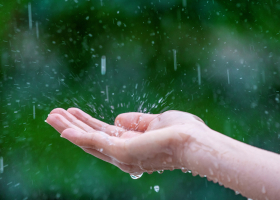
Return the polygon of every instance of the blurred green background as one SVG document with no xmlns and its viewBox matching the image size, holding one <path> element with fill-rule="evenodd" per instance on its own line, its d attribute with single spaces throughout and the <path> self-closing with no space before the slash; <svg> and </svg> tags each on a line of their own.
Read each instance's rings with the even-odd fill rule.
<svg viewBox="0 0 280 200">
<path fill-rule="evenodd" d="M 127 0 L 36 0 L 32 1 L 20 0 L 0 0 L 0 159 L 0 199 L 168 199 L 197 199 L 201 200 L 222 199 L 246 199 L 233 191 L 198 177 L 183 173 L 179 170 L 149 175 L 145 173 L 140 179 L 134 180 L 117 168 L 93 157 L 59 136 L 55 130 L 44 122 L 52 108 L 60 107 L 64 108 L 77 107 L 97 118 L 111 124 L 119 113 L 132 111 L 158 113 L 173 109 L 189 112 L 198 115 L 213 129 L 238 140 L 274 152 L 280 153 L 280 116 L 279 112 L 280 68 L 279 20 L 280 0 L 258 1 L 182 0 L 131 1 Z M 101 56 L 106 56 L 106 73 L 101 74 Z M 159 192 L 154 191 L 154 186 L 159 186 Z"/>
</svg>

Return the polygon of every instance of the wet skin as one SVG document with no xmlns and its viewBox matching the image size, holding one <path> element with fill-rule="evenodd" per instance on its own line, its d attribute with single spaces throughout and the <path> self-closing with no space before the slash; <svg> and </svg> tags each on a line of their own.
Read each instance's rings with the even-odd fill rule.
<svg viewBox="0 0 280 200">
<path fill-rule="evenodd" d="M 191 170 L 194 176 L 198 174 L 202 177 L 206 176 L 208 180 L 232 189 L 238 192 L 247 198 L 275 200 L 280 198 L 280 157 L 278 154 L 257 148 L 238 141 L 226 136 L 211 129 L 198 117 L 189 113 L 178 111 L 167 111 L 161 114 L 125 113 L 118 115 L 115 120 L 115 125 L 110 125 L 96 119 L 76 108 L 69 108 L 67 111 L 60 108 L 56 108 L 51 112 L 46 121 L 58 131 L 62 137 L 68 140 L 81 148 L 86 152 L 118 167 L 123 171 L 135 175 L 139 175 L 145 172 L 151 173 L 155 171 L 179 169 L 183 171 Z"/>
<path fill-rule="evenodd" d="M 128 113 L 121 114 L 115 118 L 115 125 L 110 125 L 96 119 L 76 108 L 71 108 L 67 110 L 56 108 L 50 114 L 47 119 L 47 123 L 54 127 L 60 134 L 71 142 L 80 147 L 86 152 L 94 156 L 112 164 L 118 167 L 125 172 L 136 175 L 145 172 L 149 173 L 156 171 L 170 169 L 168 170 L 187 168 L 182 161 L 182 154 L 184 146 L 188 142 L 190 135 L 194 134 L 200 126 L 206 126 L 202 120 L 196 116 L 188 113 L 177 111 L 170 111 L 160 114 Z M 179 130 L 190 130 L 188 135 Z"/>
</svg>

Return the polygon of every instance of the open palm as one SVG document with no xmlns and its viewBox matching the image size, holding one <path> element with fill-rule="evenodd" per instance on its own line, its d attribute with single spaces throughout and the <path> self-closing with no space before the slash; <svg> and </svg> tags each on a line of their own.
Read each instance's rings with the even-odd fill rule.
<svg viewBox="0 0 280 200">
<path fill-rule="evenodd" d="M 197 127 L 206 126 L 201 119 L 191 114 L 178 111 L 168 111 L 161 114 L 127 113 L 121 114 L 115 118 L 115 125 L 110 125 L 96 119 L 76 108 L 69 108 L 67 111 L 60 108 L 55 108 L 50 114 L 47 119 L 47 123 L 54 127 L 62 136 L 71 142 L 80 147 L 86 152 L 91 154 L 96 157 L 115 165 L 125 172 L 136 175 L 145 172 L 152 172 L 158 170 L 171 169 L 186 167 L 182 162 L 183 150 L 189 142 L 192 134 L 197 134 Z"/>
</svg>

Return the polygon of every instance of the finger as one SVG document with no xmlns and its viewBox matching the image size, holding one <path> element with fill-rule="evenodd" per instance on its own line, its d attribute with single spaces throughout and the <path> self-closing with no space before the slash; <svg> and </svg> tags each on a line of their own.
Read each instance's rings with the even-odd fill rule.
<svg viewBox="0 0 280 200">
<path fill-rule="evenodd" d="M 78 119 L 91 127 L 96 130 L 104 132 L 110 135 L 111 136 L 121 136 L 126 130 L 120 127 L 110 125 L 94 118 L 89 115 L 81 110 L 77 108 L 70 108 L 66 111 L 70 113 Z"/>
<path fill-rule="evenodd" d="M 54 128 L 60 133 L 62 133 L 65 129 L 70 128 L 72 128 L 82 131 L 82 129 L 69 122 L 68 120 L 61 115 L 59 114 L 50 114 L 46 120 L 46 122 L 52 126 Z"/>
<path fill-rule="evenodd" d="M 138 131 L 142 132 L 146 131 L 147 128 L 150 122 L 155 119 L 158 115 L 159 114 L 149 114 L 133 112 L 129 112 L 131 113 L 124 113 L 117 116 L 115 120 L 115 125 L 118 126 L 123 127 L 130 130 Z"/>
<path fill-rule="evenodd" d="M 72 114 L 61 108 L 57 108 L 53 110 L 52 110 L 50 114 L 59 114 L 61 115 L 71 123 L 76 126 L 87 132 L 91 132 L 95 131 L 94 129 L 86 124 L 79 120 L 74 116 Z"/>
<path fill-rule="evenodd" d="M 102 153 L 99 151 L 103 151 L 103 149 L 97 150 L 96 150 L 89 148 L 82 148 L 85 152 L 90 154 L 104 161 L 114 165 L 119 168 L 123 171 L 129 173 L 135 173 L 144 171 L 142 170 L 137 166 L 135 165 L 128 165 L 121 163 Z"/>
<path fill-rule="evenodd" d="M 111 164 L 113 164 L 113 159 L 111 157 L 107 156 L 100 152 L 101 151 L 103 151 L 103 149 L 98 150 L 100 151 L 94 149 L 88 148 L 83 148 L 82 146 L 82 148 L 85 152 L 90 154 L 102 160 Z"/>
<path fill-rule="evenodd" d="M 81 147 L 84 148 L 99 149 L 103 149 L 102 153 L 121 162 L 125 162 L 126 163 L 130 161 L 130 157 L 125 147 L 125 139 L 121 139 L 117 137 L 112 137 L 105 133 L 100 131 L 90 132 L 86 132 L 77 130 L 77 129 L 70 128 L 65 130 L 60 135 L 76 145 Z"/>
</svg>

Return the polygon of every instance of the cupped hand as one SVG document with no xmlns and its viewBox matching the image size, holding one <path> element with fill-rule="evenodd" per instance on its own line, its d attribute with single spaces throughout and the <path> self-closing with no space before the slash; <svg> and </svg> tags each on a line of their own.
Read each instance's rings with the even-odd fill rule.
<svg viewBox="0 0 280 200">
<path fill-rule="evenodd" d="M 184 149 L 190 144 L 193 135 L 199 134 L 203 128 L 207 127 L 201 119 L 192 114 L 178 111 L 167 111 L 161 114 L 148 114 L 131 112 L 118 115 L 115 120 L 115 125 L 110 125 L 96 119 L 76 108 L 69 108 L 67 111 L 61 108 L 56 108 L 51 112 L 46 121 L 60 133 L 61 137 L 65 138 L 82 149 L 86 152 L 96 157 L 112 164 L 118 167 L 125 172 L 136 175 L 146 172 L 150 173 L 154 171 L 180 169 L 187 167 L 182 161 L 184 155 Z"/>
</svg>

